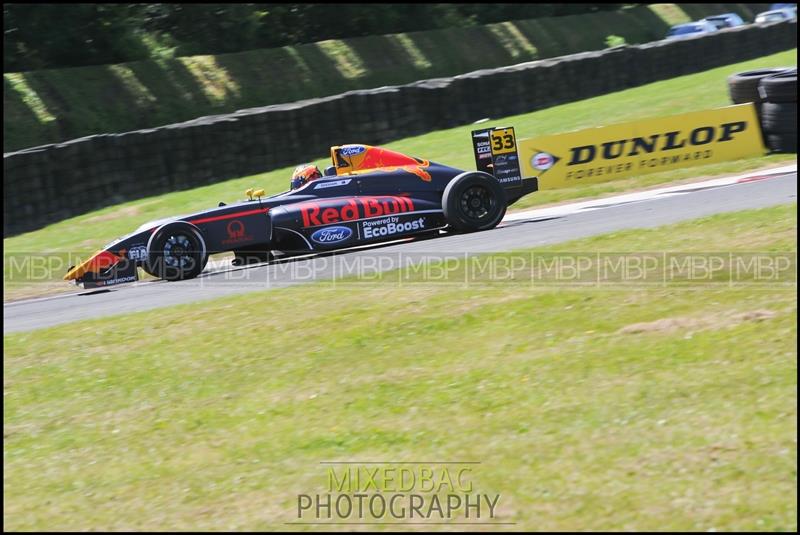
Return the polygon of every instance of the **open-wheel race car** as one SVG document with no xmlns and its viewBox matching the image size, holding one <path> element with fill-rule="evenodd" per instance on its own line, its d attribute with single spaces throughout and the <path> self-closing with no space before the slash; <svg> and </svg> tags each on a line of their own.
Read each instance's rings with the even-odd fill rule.
<svg viewBox="0 0 800 535">
<path fill-rule="evenodd" d="M 470 232 L 492 229 L 502 220 L 509 205 L 538 189 L 538 178 L 522 178 L 513 127 L 477 129 L 471 133 L 477 171 L 466 171 L 382 148 L 359 144 L 350 144 L 331 147 L 332 164 L 319 177 L 289 191 L 265 197 L 263 190 L 247 190 L 248 199 L 187 215 L 146 223 L 133 232 L 114 241 L 82 263 L 69 269 L 64 278 L 88 288 L 103 287 L 138 280 L 137 267 L 158 278 L 169 280 L 191 279 L 203 272 L 210 254 L 235 252 L 234 265 L 271 259 L 275 253 L 286 255 L 322 252 L 440 232 Z"/>
</svg>

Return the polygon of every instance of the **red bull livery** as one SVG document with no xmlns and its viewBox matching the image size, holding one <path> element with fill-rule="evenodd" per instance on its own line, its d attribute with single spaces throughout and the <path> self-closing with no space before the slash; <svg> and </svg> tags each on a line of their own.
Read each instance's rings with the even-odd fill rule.
<svg viewBox="0 0 800 535">
<path fill-rule="evenodd" d="M 471 133 L 477 171 L 466 171 L 427 160 L 409 156 L 384 148 L 360 144 L 350 144 L 331 147 L 332 165 L 322 173 L 303 173 L 304 180 L 291 176 L 292 190 L 266 197 L 263 190 L 247 190 L 248 200 L 225 204 L 197 213 L 146 223 L 133 232 L 114 241 L 82 263 L 69 269 L 64 278 L 88 288 L 103 287 L 138 280 L 138 267 L 154 276 L 168 280 L 196 278 L 205 268 L 209 255 L 231 251 L 235 252 L 234 265 L 271 260 L 276 255 L 308 254 L 444 232 L 468 232 L 488 230 L 497 226 L 509 206 L 523 196 L 538 190 L 538 178 L 522 178 L 513 127 L 479 129 Z"/>
</svg>

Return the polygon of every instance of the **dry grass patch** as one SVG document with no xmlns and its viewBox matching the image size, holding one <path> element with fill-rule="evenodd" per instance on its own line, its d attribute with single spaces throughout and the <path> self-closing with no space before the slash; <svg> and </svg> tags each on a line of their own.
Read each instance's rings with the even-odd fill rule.
<svg viewBox="0 0 800 535">
<path fill-rule="evenodd" d="M 741 313 L 729 314 L 721 314 L 702 317 L 688 317 L 666 318 L 648 322 L 640 322 L 628 325 L 619 330 L 618 334 L 661 333 L 672 333 L 679 330 L 687 329 L 691 330 L 710 329 L 715 329 L 737 325 L 743 322 L 751 321 L 760 322 L 775 317 L 777 312 L 765 309 L 760 309 Z"/>
</svg>

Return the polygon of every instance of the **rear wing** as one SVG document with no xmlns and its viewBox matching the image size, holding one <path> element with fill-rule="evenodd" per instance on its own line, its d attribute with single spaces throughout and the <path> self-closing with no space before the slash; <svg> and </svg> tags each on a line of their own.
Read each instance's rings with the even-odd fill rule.
<svg viewBox="0 0 800 535">
<path fill-rule="evenodd" d="M 513 127 L 492 127 L 472 131 L 473 148 L 477 170 L 493 175 L 506 190 L 510 200 L 538 190 L 538 178 L 523 179 L 517 149 L 515 132 Z"/>
</svg>

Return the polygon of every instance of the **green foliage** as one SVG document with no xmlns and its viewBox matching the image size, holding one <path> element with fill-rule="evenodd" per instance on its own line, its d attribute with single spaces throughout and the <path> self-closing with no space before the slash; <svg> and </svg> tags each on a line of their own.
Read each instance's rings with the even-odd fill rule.
<svg viewBox="0 0 800 535">
<path fill-rule="evenodd" d="M 38 69 L 62 65 L 71 66 L 104 63 L 114 63 L 148 58 L 148 51 L 137 38 L 136 29 L 141 20 L 141 6 L 132 4 L 4 4 L 3 10 L 4 34 L 4 72 Z"/>
<path fill-rule="evenodd" d="M 634 8 L 566 16 L 525 19 L 492 24 L 360 37 L 205 56 L 186 56 L 178 49 L 188 50 L 172 33 L 157 28 L 170 28 L 166 21 L 138 36 L 152 59 L 122 64 L 34 70 L 18 74 L 23 80 L 4 80 L 4 152 L 106 132 L 122 132 L 184 121 L 201 116 L 342 93 L 351 90 L 409 83 L 421 79 L 442 77 L 556 56 L 606 48 L 608 34 L 620 35 L 630 45 L 662 38 L 669 26 L 646 5 Z M 723 9 L 717 4 L 706 4 L 707 14 Z M 56 120 L 42 121 L 43 115 Z"/>
<path fill-rule="evenodd" d="M 614 35 L 610 35 L 605 39 L 606 46 L 610 48 L 612 47 L 619 46 L 627 44 L 625 38 L 620 36 Z"/>
<path fill-rule="evenodd" d="M 569 15 L 619 9 L 621 4 L 238 4 L 4 4 L 4 72 L 28 71 L 36 69 L 108 64 L 163 57 L 165 49 L 177 56 L 227 53 L 260 48 L 269 48 L 328 40 L 453 27 L 465 27 L 502 21 Z"/>
</svg>

